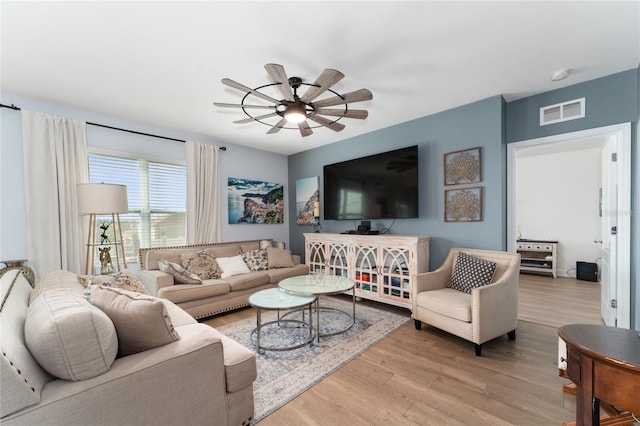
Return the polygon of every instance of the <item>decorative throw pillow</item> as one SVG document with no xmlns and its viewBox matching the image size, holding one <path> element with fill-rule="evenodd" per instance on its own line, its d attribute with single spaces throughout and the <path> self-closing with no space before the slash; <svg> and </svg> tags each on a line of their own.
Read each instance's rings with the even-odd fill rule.
<svg viewBox="0 0 640 426">
<path fill-rule="evenodd" d="M 82 285 L 86 287 L 90 284 L 101 285 L 105 287 L 113 287 L 144 294 L 149 294 L 144 286 L 131 271 L 126 270 L 107 275 L 79 275 L 78 279 Z"/>
<path fill-rule="evenodd" d="M 459 252 L 457 256 L 453 272 L 447 286 L 456 290 L 470 294 L 472 289 L 486 285 L 491 283 L 496 269 L 496 263 L 471 256 L 463 252 Z"/>
<path fill-rule="evenodd" d="M 195 274 L 184 268 L 179 264 L 160 259 L 158 260 L 158 264 L 160 271 L 167 273 L 173 276 L 175 281 L 182 284 L 202 284 L 202 280 Z"/>
<path fill-rule="evenodd" d="M 260 247 L 261 249 L 265 249 L 269 247 L 274 247 L 284 249 L 285 247 L 285 243 L 271 240 L 261 240 L 260 243 Z"/>
<path fill-rule="evenodd" d="M 271 247 L 267 247 L 268 265 L 268 269 L 274 268 L 278 268 L 291 267 L 295 266 L 290 250 L 281 248 Z"/>
<path fill-rule="evenodd" d="M 76 381 L 89 379 L 108 372 L 118 352 L 118 341 L 114 324 L 104 312 L 89 303 L 81 294 L 75 293 L 72 289 L 54 288 L 42 293 L 31 302 L 28 308 L 24 328 L 25 341 L 31 354 L 46 371 L 56 377 L 67 380 Z"/>
<path fill-rule="evenodd" d="M 223 258 L 217 258 L 218 264 L 222 270 L 221 278 L 224 278 L 232 276 L 251 272 L 250 270 L 244 262 L 241 255 L 236 256 Z"/>
<path fill-rule="evenodd" d="M 218 264 L 214 256 L 204 250 L 201 251 L 183 254 L 180 255 L 181 266 L 193 273 L 203 280 L 220 278 L 221 273 L 219 269 Z"/>
<path fill-rule="evenodd" d="M 161 300 L 152 296 L 144 295 L 115 288 L 98 286 L 91 294 L 91 303 L 105 312 L 114 324 L 116 330 L 120 355 L 124 356 L 144 351 L 179 340 L 180 337 L 174 328 L 165 305 Z"/>
<path fill-rule="evenodd" d="M 249 268 L 252 271 L 259 271 L 268 269 L 268 258 L 266 249 L 258 249 L 243 253 L 241 255 L 244 262 Z"/>
</svg>

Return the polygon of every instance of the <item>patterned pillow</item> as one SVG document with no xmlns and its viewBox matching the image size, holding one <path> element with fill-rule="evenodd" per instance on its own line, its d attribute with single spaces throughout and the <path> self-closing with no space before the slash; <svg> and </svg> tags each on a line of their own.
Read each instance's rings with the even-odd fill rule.
<svg viewBox="0 0 640 426">
<path fill-rule="evenodd" d="M 158 259 L 158 264 L 160 271 L 167 273 L 173 276 L 175 281 L 182 284 L 202 284 L 202 281 L 199 276 L 182 267 L 181 265 L 164 260 Z"/>
<path fill-rule="evenodd" d="M 214 256 L 204 251 L 201 251 L 183 254 L 180 255 L 180 259 L 182 266 L 190 272 L 195 274 L 202 280 L 213 279 L 217 279 L 221 277 L 221 272 Z"/>
<path fill-rule="evenodd" d="M 463 252 L 459 252 L 455 264 L 453 272 L 449 281 L 447 287 L 470 294 L 472 289 L 486 285 L 491 283 L 496 269 L 496 263 L 471 256 Z"/>
<path fill-rule="evenodd" d="M 242 253 L 242 258 L 245 263 L 251 271 L 259 271 L 268 269 L 268 264 L 267 249 L 258 249 Z"/>
<path fill-rule="evenodd" d="M 125 270 L 107 275 L 98 275 L 94 276 L 88 275 L 79 275 L 78 279 L 82 285 L 87 286 L 91 283 L 92 284 L 101 285 L 105 287 L 113 287 L 144 294 L 149 294 L 144 286 L 130 270 Z"/>
</svg>

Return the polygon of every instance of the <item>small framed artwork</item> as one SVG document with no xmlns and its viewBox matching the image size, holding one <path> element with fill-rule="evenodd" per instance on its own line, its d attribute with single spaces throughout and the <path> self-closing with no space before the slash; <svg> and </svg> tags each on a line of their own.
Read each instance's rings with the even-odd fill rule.
<svg viewBox="0 0 640 426">
<path fill-rule="evenodd" d="M 481 151 L 480 147 L 473 148 L 446 153 L 443 157 L 443 161 L 444 181 L 445 185 L 455 185 L 477 183 L 481 181 Z"/>
<path fill-rule="evenodd" d="M 445 222 L 475 222 L 482 221 L 482 186 L 459 189 L 455 189 L 445 190 Z"/>
<path fill-rule="evenodd" d="M 296 225 L 315 225 L 319 223 L 320 212 L 318 175 L 316 176 L 296 180 Z"/>
</svg>

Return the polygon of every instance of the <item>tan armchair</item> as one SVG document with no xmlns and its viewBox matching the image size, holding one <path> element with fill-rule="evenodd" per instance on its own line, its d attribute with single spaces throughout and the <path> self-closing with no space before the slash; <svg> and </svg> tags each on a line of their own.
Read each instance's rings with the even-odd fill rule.
<svg viewBox="0 0 640 426">
<path fill-rule="evenodd" d="M 482 344 L 501 335 L 508 334 L 509 340 L 515 340 L 518 314 L 518 289 L 520 262 L 520 255 L 516 253 L 472 249 L 452 248 L 442 266 L 435 271 L 418 274 L 414 280 L 415 284 L 411 290 L 412 314 L 416 329 L 420 330 L 423 322 L 475 343 L 475 351 L 477 356 L 481 355 Z M 459 252 L 463 252 L 471 256 L 497 263 L 491 284 L 472 289 L 470 294 L 447 287 Z"/>
</svg>

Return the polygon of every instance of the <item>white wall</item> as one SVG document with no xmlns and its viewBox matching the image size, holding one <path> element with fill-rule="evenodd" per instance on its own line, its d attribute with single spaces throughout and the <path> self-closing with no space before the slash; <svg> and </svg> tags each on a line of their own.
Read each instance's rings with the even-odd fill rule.
<svg viewBox="0 0 640 426">
<path fill-rule="evenodd" d="M 287 156 L 252 149 L 215 140 L 202 135 L 188 134 L 150 126 L 115 117 L 101 115 L 88 111 L 2 93 L 0 103 L 7 105 L 14 104 L 20 108 L 32 109 L 76 119 L 179 139 L 228 147 L 221 155 L 222 232 L 222 241 L 230 241 L 263 238 L 271 238 L 289 243 L 289 217 L 285 217 L 285 223 L 277 225 L 228 224 L 227 203 L 227 177 L 248 178 L 283 184 L 285 204 L 289 199 Z M 0 138 L 0 260 L 19 259 L 28 259 L 24 180 L 23 179 L 22 134 L 20 112 L 2 108 L 0 112 L 1 125 Z M 149 158 L 185 161 L 184 143 L 172 141 L 87 125 L 88 147 L 140 155 Z M 36 187 L 28 189 L 37 191 Z"/>
<path fill-rule="evenodd" d="M 584 147 L 559 148 L 546 146 L 524 149 L 518 152 L 516 174 L 516 222 L 521 238 L 536 239 L 558 240 L 558 274 L 562 276 L 576 276 L 575 266 L 577 261 L 595 262 L 600 255 L 601 246 L 593 241 L 602 240 L 601 221 L 599 214 L 599 190 L 601 186 L 601 166 L 602 148 L 597 144 L 585 142 Z"/>
</svg>

